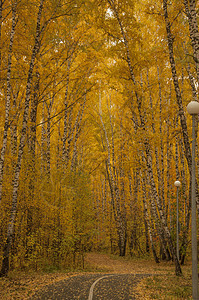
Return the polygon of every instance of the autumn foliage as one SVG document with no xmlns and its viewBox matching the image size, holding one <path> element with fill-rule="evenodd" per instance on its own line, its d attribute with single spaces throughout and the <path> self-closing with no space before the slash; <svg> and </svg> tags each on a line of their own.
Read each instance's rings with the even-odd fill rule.
<svg viewBox="0 0 199 300">
<path fill-rule="evenodd" d="M 198 101 L 199 64 L 197 15 L 198 8 L 194 0 L 178 1 L 159 0 L 155 2 L 148 0 L 138 1 L 110 0 L 93 1 L 13 0 L 0 1 L 0 116 L 0 139 L 1 143 L 0 174 L 0 255 L 2 264 L 1 275 L 6 275 L 10 268 L 45 268 L 49 266 L 68 268 L 84 267 L 84 252 L 94 250 L 104 251 L 126 255 L 152 255 L 156 262 L 173 259 L 177 274 L 181 273 L 180 266 L 189 250 L 190 240 L 191 121 L 185 109 L 190 100 Z M 182 181 L 179 191 L 180 205 L 180 263 L 176 256 L 176 193 L 175 180 Z M 199 201 L 197 192 L 197 208 Z"/>
</svg>

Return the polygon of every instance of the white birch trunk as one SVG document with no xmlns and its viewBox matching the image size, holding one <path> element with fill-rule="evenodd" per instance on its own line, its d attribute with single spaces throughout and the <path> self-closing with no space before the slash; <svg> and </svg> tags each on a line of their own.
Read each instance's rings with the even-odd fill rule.
<svg viewBox="0 0 199 300">
<path fill-rule="evenodd" d="M 43 8 L 43 4 L 44 0 L 41 0 L 40 2 L 38 14 L 37 19 L 37 23 L 35 41 L 32 53 L 32 55 L 29 67 L 27 82 L 26 91 L 25 104 L 23 118 L 22 128 L 18 152 L 17 164 L 15 169 L 15 173 L 13 183 L 12 205 L 10 214 L 10 218 L 7 231 L 7 239 L 4 247 L 2 267 L 1 269 L 0 276 L 4 276 L 8 273 L 9 269 L 9 259 L 11 246 L 14 232 L 15 220 L 17 212 L 18 189 L 19 185 L 19 179 L 22 161 L 24 147 L 25 143 L 27 127 L 29 111 L 29 107 L 31 91 L 32 79 L 36 56 L 39 50 L 40 43 L 40 25 L 42 12 Z"/>
<path fill-rule="evenodd" d="M 118 244 L 120 252 L 120 256 L 124 256 L 125 255 L 126 247 L 126 228 L 125 221 L 123 218 L 122 212 L 120 206 L 120 191 L 117 182 L 116 174 L 115 169 L 115 156 L 114 147 L 113 131 L 111 135 L 112 143 L 112 150 L 111 148 L 104 122 L 103 123 L 101 104 L 101 92 L 100 90 L 99 101 L 99 114 L 104 133 L 105 137 L 107 152 L 108 152 L 108 156 L 106 164 L 106 167 L 108 178 L 111 194 L 112 204 L 114 216 L 116 222 L 118 237 Z M 111 118 L 110 121 L 111 123 Z"/>
<path fill-rule="evenodd" d="M 185 0 L 184 1 L 185 11 L 188 18 L 189 25 L 189 29 L 190 37 L 192 45 L 193 51 L 193 56 L 196 68 L 197 80 L 199 84 L 199 39 L 198 24 L 196 6 L 196 1 L 194 0 L 189 0 L 191 1 Z"/>
<path fill-rule="evenodd" d="M 86 102 L 86 96 L 85 94 L 85 98 L 83 103 L 80 108 L 80 112 L 81 111 L 79 119 L 76 125 L 76 133 L 74 139 L 74 144 L 72 157 L 71 164 L 71 171 L 74 171 L 77 164 L 77 143 L 79 136 L 81 128 L 81 124 L 83 116 L 85 106 Z"/>
<path fill-rule="evenodd" d="M 154 258 L 155 262 L 158 263 L 160 262 L 158 257 L 156 253 L 155 246 L 153 242 L 153 237 L 152 230 L 150 222 L 150 219 L 148 211 L 146 191 L 146 185 L 145 181 L 143 177 L 143 175 L 141 172 L 141 178 L 143 189 L 143 197 L 142 197 L 144 209 L 144 217 L 146 217 L 146 221 L 149 234 L 150 244 L 151 242 L 152 251 Z"/>
<path fill-rule="evenodd" d="M 16 12 L 17 6 L 17 2 L 16 0 L 12 6 L 12 23 L 10 36 L 10 40 L 8 52 L 7 76 L 7 80 L 6 98 L 5 115 L 4 128 L 2 145 L 1 149 L 0 162 L 0 203 L 1 205 L 2 196 L 2 192 L 3 178 L 4 168 L 5 154 L 7 146 L 8 133 L 9 127 L 9 117 L 10 113 L 11 97 L 11 77 L 12 57 L 12 53 L 14 38 L 16 25 L 17 11 Z M 1 2 L 1 7 L 0 5 L 1 10 L 0 11 L 2 16 L 2 0 Z"/>
</svg>

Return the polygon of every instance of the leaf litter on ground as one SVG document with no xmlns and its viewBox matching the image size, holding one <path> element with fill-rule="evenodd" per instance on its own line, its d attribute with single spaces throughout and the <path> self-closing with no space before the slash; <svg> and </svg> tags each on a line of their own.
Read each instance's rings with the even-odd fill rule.
<svg viewBox="0 0 199 300">
<path fill-rule="evenodd" d="M 85 270 L 80 272 L 60 272 L 53 273 L 35 272 L 31 271 L 27 272 L 10 272 L 7 278 L 0 278 L 0 299 L 5 300 L 11 300 L 18 299 L 25 300 L 30 298 L 36 291 L 45 287 L 46 286 L 79 274 L 88 273 L 93 273 L 102 272 L 120 274 L 138 274 L 149 275 L 151 276 L 139 280 L 135 287 L 133 287 L 138 299 L 187 299 L 191 299 L 191 265 L 189 262 L 184 266 L 182 267 L 183 275 L 179 277 L 175 276 L 174 267 L 173 262 L 162 262 L 158 264 L 148 258 L 145 259 L 141 258 L 133 258 L 119 257 L 117 256 L 98 253 L 87 253 L 85 259 Z"/>
</svg>

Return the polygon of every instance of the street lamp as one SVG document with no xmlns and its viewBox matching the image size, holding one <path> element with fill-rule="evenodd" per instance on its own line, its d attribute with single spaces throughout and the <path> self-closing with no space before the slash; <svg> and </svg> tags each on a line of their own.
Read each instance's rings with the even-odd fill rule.
<svg viewBox="0 0 199 300">
<path fill-rule="evenodd" d="M 174 184 L 177 188 L 177 214 L 176 229 L 176 249 L 178 261 L 179 261 L 179 207 L 178 192 L 178 188 L 179 188 L 181 184 L 180 181 L 175 181 Z"/>
<path fill-rule="evenodd" d="M 192 295 L 194 300 L 199 299 L 198 292 L 198 278 L 197 257 L 197 239 L 196 218 L 196 196 L 195 175 L 195 146 L 196 142 L 195 129 L 195 118 L 198 113 L 199 115 L 199 103 L 196 101 L 191 101 L 187 106 L 187 110 L 190 115 L 192 115 L 192 172 L 192 176 L 191 181 L 192 179 L 191 192 L 191 203 L 192 209 L 191 207 L 192 219 L 192 223 L 191 221 L 192 229 Z"/>
</svg>

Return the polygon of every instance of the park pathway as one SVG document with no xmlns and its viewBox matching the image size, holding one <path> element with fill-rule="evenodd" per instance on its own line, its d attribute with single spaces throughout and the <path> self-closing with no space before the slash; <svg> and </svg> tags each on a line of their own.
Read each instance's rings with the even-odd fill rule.
<svg viewBox="0 0 199 300">
<path fill-rule="evenodd" d="M 53 284 L 45 286 L 43 289 L 37 291 L 29 300 L 102 300 L 130 300 L 139 299 L 138 293 L 136 293 L 135 288 L 139 281 L 150 274 L 144 274 L 143 269 L 139 269 L 135 261 L 134 263 L 123 260 L 118 260 L 112 259 L 106 255 L 90 253 L 86 257 L 86 263 L 97 269 L 97 273 L 84 274 L 72 276 Z M 99 270 L 103 270 L 106 269 L 106 273 L 99 272 Z"/>
<path fill-rule="evenodd" d="M 139 299 L 139 295 L 135 293 L 134 288 L 141 279 L 148 275 L 116 274 L 89 274 L 85 275 L 78 275 L 51 285 L 46 286 L 45 288 L 37 292 L 34 296 L 29 299 L 34 300 L 78 300 L 76 299 L 83 300 L 130 300 Z"/>
</svg>

